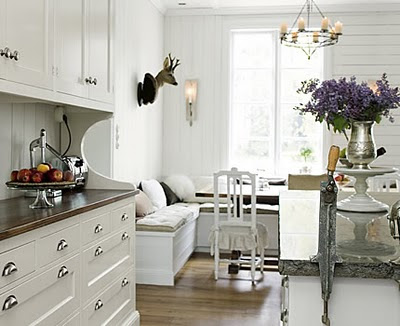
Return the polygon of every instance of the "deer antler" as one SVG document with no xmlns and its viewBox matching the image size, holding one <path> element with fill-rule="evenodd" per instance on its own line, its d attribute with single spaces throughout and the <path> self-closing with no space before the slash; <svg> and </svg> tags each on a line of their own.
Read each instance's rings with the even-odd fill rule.
<svg viewBox="0 0 400 326">
<path fill-rule="evenodd" d="M 176 67 L 180 65 L 180 61 L 178 58 L 175 64 L 172 68 L 172 72 L 175 72 L 173 71 L 177 68 Z"/>
<path fill-rule="evenodd" d="M 179 64 L 180 66 L 180 61 L 178 58 L 177 61 L 175 56 L 174 58 L 171 57 L 171 53 L 168 54 L 168 55 L 170 63 L 170 67 L 169 68 L 173 73 L 174 71 Z M 175 59 L 176 60 L 175 64 L 174 63 Z"/>
</svg>

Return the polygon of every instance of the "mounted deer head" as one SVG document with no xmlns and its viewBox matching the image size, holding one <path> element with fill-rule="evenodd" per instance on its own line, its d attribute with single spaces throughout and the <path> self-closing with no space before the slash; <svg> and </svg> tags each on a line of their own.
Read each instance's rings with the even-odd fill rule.
<svg viewBox="0 0 400 326">
<path fill-rule="evenodd" d="M 142 104 L 147 105 L 148 103 L 152 104 L 155 100 L 158 93 L 158 89 L 164 85 L 164 83 L 170 84 L 175 86 L 178 85 L 174 75 L 175 70 L 180 64 L 180 59 L 172 58 L 170 53 L 165 59 L 163 65 L 163 69 L 159 72 L 155 78 L 150 73 L 146 73 L 144 79 L 143 83 L 138 83 L 138 102 L 140 107 Z"/>
</svg>

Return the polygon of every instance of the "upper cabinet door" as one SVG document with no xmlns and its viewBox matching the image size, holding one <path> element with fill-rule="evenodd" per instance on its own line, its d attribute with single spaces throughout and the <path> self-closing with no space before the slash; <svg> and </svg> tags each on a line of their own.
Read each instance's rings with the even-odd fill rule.
<svg viewBox="0 0 400 326">
<path fill-rule="evenodd" d="M 52 89 L 53 85 L 52 63 L 53 63 L 53 12 L 53 1 L 47 0 L 5 0 L 5 6 L 2 6 L 5 12 L 4 29 L 5 36 L 1 48 L 7 47 L 10 52 L 6 60 L 6 78 L 9 80 L 38 87 Z"/>
<path fill-rule="evenodd" d="M 83 97 L 88 97 L 88 88 L 85 79 L 85 30 L 84 26 L 85 6 L 85 0 L 55 0 L 55 40 L 56 72 L 55 87 L 56 91 Z"/>
<path fill-rule="evenodd" d="M 89 88 L 89 98 L 95 100 L 111 103 L 113 102 L 113 80 L 112 57 L 111 53 L 113 25 L 112 12 L 112 0 L 87 0 L 87 14 L 88 38 L 87 42 L 88 46 L 88 65 L 87 76 Z"/>
</svg>

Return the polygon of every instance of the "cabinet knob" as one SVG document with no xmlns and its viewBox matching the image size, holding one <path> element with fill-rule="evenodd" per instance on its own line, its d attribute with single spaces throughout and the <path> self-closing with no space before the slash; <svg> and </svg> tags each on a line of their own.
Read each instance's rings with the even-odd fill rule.
<svg viewBox="0 0 400 326">
<path fill-rule="evenodd" d="M 20 58 L 20 54 L 16 49 L 14 52 L 10 54 L 9 58 L 11 59 L 15 59 L 13 60 L 18 61 Z"/>
<path fill-rule="evenodd" d="M 11 56 L 11 52 L 9 48 L 7 47 L 6 47 L 2 50 L 1 50 L 0 54 L 1 56 L 5 56 L 6 58 L 10 58 Z"/>
<path fill-rule="evenodd" d="M 89 77 L 85 79 L 85 82 L 88 84 L 92 84 L 93 80 L 92 82 L 92 77 Z"/>
<path fill-rule="evenodd" d="M 100 246 L 96 248 L 94 256 L 95 255 L 96 257 L 102 254 L 103 252 L 103 250 Z"/>
<path fill-rule="evenodd" d="M 122 242 L 123 241 L 129 238 L 129 234 L 126 232 L 125 231 L 122 235 L 121 240 L 122 238 Z"/>
<path fill-rule="evenodd" d="M 93 78 L 92 83 L 92 84 L 96 86 L 98 81 L 97 82 L 97 78 Z"/>
<path fill-rule="evenodd" d="M 16 267 L 15 263 L 11 262 L 10 262 L 6 264 L 3 270 L 2 276 L 8 276 L 18 271 L 17 267 Z"/>
<path fill-rule="evenodd" d="M 95 310 L 98 310 L 103 307 L 103 303 L 100 299 L 96 302 L 95 306 Z"/>
<path fill-rule="evenodd" d="M 3 305 L 2 311 L 3 310 L 4 311 L 8 310 L 12 308 L 18 304 L 18 301 L 14 295 L 11 295 L 7 297 Z"/>
<path fill-rule="evenodd" d="M 124 213 L 121 217 L 121 220 L 124 221 L 128 219 L 128 214 Z"/>
<path fill-rule="evenodd" d="M 94 230 L 94 232 L 95 234 L 100 233 L 103 229 L 103 228 L 101 224 L 97 224 Z"/>
<path fill-rule="evenodd" d="M 61 251 L 68 247 L 68 243 L 65 241 L 67 240 L 61 239 L 59 243 L 58 242 L 57 251 Z"/>
<path fill-rule="evenodd" d="M 124 278 L 121 283 L 121 287 L 124 287 L 129 284 L 129 282 L 127 278 Z"/>
<path fill-rule="evenodd" d="M 69 272 L 66 266 L 62 266 L 59 271 L 58 274 L 58 278 L 61 278 L 67 275 Z"/>
</svg>

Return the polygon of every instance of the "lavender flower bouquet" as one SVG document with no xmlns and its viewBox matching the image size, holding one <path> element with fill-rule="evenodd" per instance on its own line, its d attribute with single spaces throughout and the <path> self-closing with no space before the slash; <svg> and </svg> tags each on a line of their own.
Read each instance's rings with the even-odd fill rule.
<svg viewBox="0 0 400 326">
<path fill-rule="evenodd" d="M 389 118 L 390 123 L 394 121 L 393 117 L 390 114 L 390 110 L 400 107 L 400 93 L 398 87 L 390 87 L 386 73 L 384 73 L 381 79 L 376 81 L 376 90 L 371 89 L 365 81 L 358 85 L 354 76 L 347 80 L 344 78 L 323 81 L 322 83 L 317 79 L 312 79 L 302 82 L 301 86 L 296 92 L 306 94 L 311 93 L 311 98 L 308 103 L 300 105 L 294 108 L 302 114 L 310 113 L 315 116 L 315 120 L 321 122 L 326 121 L 328 128 L 333 127 L 334 132 L 344 133 L 347 139 L 346 130 L 350 128 L 352 121 L 374 121 L 379 123 L 383 117 Z"/>
</svg>

